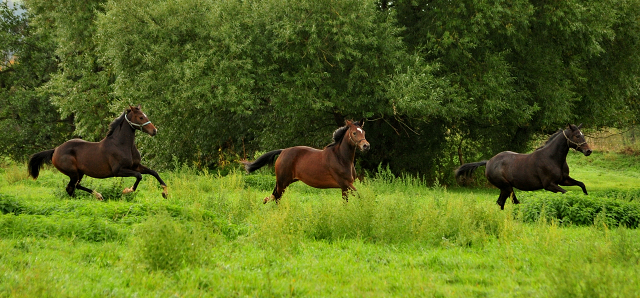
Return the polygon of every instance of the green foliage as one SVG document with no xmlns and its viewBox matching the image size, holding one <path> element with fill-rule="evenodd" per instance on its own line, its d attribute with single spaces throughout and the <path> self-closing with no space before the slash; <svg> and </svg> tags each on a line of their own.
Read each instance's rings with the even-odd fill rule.
<svg viewBox="0 0 640 298">
<path fill-rule="evenodd" d="M 10 157 L 14 160 L 22 161 L 27 159 L 29 155 L 43 150 L 53 148 L 72 133 L 73 117 L 62 120 L 56 108 L 49 100 L 50 94 L 38 89 L 48 82 L 58 69 L 57 61 L 54 54 L 55 45 L 50 32 L 33 24 L 34 15 L 29 9 L 19 14 L 16 7 L 9 7 L 4 0 L 0 5 L 0 132 L 0 156 Z"/>
<path fill-rule="evenodd" d="M 34 152 L 51 148 L 73 135 L 97 142 L 106 133 L 108 123 L 129 104 L 141 103 L 160 133 L 154 138 L 142 137 L 137 140 L 144 157 L 154 168 L 171 168 L 178 163 L 228 173 L 238 165 L 234 162 L 255 152 L 304 145 L 320 148 L 329 143 L 331 133 L 347 119 L 369 119 L 365 128 L 373 149 L 359 157 L 358 169 L 375 170 L 379 164 L 387 165 L 396 176 L 405 171 L 442 184 L 453 184 L 452 169 L 462 162 L 485 159 L 505 150 L 525 152 L 533 135 L 552 132 L 569 122 L 584 122 L 587 127 L 623 126 L 638 120 L 638 86 L 640 75 L 639 28 L 640 0 L 610 0 L 597 2 L 574 0 L 549 3 L 529 0 L 436 2 L 424 0 L 378 1 L 349 0 L 255 1 L 217 0 L 95 0 L 89 1 L 27 0 L 25 15 L 17 15 L 3 3 L 0 51 L 15 53 L 17 63 L 9 64 L 4 57 L 0 77 L 0 131 L 0 155 L 23 161 Z"/>
<path fill-rule="evenodd" d="M 45 166 L 38 179 L 6 181 L 12 164 L 4 162 L 0 171 L 0 296 L 203 296 L 313 296 L 334 297 L 357 296 L 448 297 L 471 296 L 582 296 L 634 297 L 639 295 L 640 244 L 637 240 L 640 230 L 609 224 L 607 214 L 600 212 L 589 225 L 569 225 L 549 216 L 531 223 L 513 215 L 549 196 L 572 202 L 585 198 L 602 199 L 606 207 L 637 203 L 638 188 L 630 181 L 628 187 L 597 188 L 600 182 L 635 175 L 634 167 L 601 167 L 598 160 L 572 167 L 572 175 L 586 183 L 591 193 L 588 197 L 571 190 L 568 194 L 522 193 L 520 207 L 508 203 L 504 212 L 495 205 L 496 189 L 452 189 L 434 185 L 423 177 L 394 174 L 390 167 L 380 165 L 379 173 L 356 183 L 358 191 L 350 195 L 348 203 L 343 201 L 337 189 L 315 189 L 298 182 L 288 188 L 279 204 L 261 204 L 264 196 L 270 194 L 274 178 L 267 169 L 255 176 L 235 170 L 224 176 L 181 164 L 176 171 L 160 173 L 169 186 L 169 198 L 163 199 L 155 179 L 143 179 L 135 196 L 128 200 L 108 200 L 101 202 L 89 196 L 73 198 L 57 196 L 56 191 L 66 186 L 66 176 Z M 87 179 L 88 186 L 100 182 L 101 188 L 120 189 L 122 182 L 115 179 Z M 632 156 L 595 154 L 594 158 L 607 158 L 619 165 L 632 164 Z M 570 165 L 579 160 L 577 154 L 570 156 Z M 124 185 L 132 184 L 133 178 L 125 178 Z M 585 209 L 590 201 L 579 201 Z"/>
<path fill-rule="evenodd" d="M 259 190 L 264 191 L 272 191 L 275 185 L 276 181 L 272 175 L 265 175 L 256 174 L 252 175 L 248 175 L 244 176 L 244 182 L 246 186 Z"/>
<path fill-rule="evenodd" d="M 103 53 L 117 74 L 115 88 L 118 97 L 135 99 L 147 106 L 154 120 L 163 125 L 160 131 L 163 137 L 145 141 L 157 162 L 167 161 L 172 154 L 182 162 L 195 160 L 202 165 L 215 165 L 218 148 L 243 148 L 253 151 L 303 144 L 320 147 L 329 143 L 331 132 L 343 124 L 345 118 L 371 117 L 389 114 L 391 110 L 385 97 L 385 82 L 408 60 L 392 18 L 379 13 L 370 1 L 270 1 L 248 2 L 226 1 L 187 1 L 174 0 L 158 2 L 150 6 L 146 1 L 108 2 L 105 14 L 99 16 L 99 42 Z"/>
<path fill-rule="evenodd" d="M 624 226 L 631 228 L 637 228 L 640 224 L 640 204 L 638 201 L 638 189 L 627 191 L 617 191 L 597 192 L 587 196 L 580 193 L 569 193 L 562 195 L 555 194 L 547 192 L 538 192 L 533 195 L 518 196 L 523 200 L 527 200 L 525 204 L 513 211 L 521 217 L 524 222 L 535 222 L 542 219 L 551 220 L 557 220 L 561 223 L 567 225 L 592 225 L 600 223 L 610 227 Z"/>
<path fill-rule="evenodd" d="M 203 240 L 186 229 L 181 223 L 177 222 L 167 213 L 162 213 L 149 217 L 139 228 L 136 235 L 140 242 L 139 247 L 141 258 L 152 270 L 168 270 L 173 271 L 192 264 L 197 260 L 198 249 L 200 249 Z"/>
<path fill-rule="evenodd" d="M 91 241 L 96 242 L 120 240 L 124 239 L 124 235 L 118 228 L 102 219 L 91 217 L 86 217 L 74 219 L 65 216 L 61 217 L 57 216 L 24 216 L 9 214 L 1 215 L 0 222 L 0 236 L 10 238 L 34 237 L 39 238 L 61 237 L 76 238 L 86 241 Z"/>
<path fill-rule="evenodd" d="M 638 34 L 630 34 L 630 29 L 637 33 L 639 1 L 612 1 L 596 2 L 576 0 L 549 3 L 537 1 L 474 1 L 439 2 L 407 1 L 381 2 L 381 8 L 394 11 L 399 23 L 406 27 L 403 36 L 408 46 L 421 52 L 426 61 L 437 61 L 438 67 L 435 77 L 446 80 L 449 88 L 437 87 L 433 90 L 454 90 L 447 92 L 452 102 L 466 103 L 465 108 L 455 112 L 460 116 L 446 126 L 463 138 L 458 148 L 475 141 L 480 146 L 471 146 L 463 155 L 472 157 L 480 151 L 485 159 L 503 150 L 526 151 L 526 140 L 539 131 L 552 132 L 570 122 L 585 122 L 588 126 L 611 125 L 623 125 L 637 120 L 638 114 L 629 113 L 629 101 L 636 101 L 640 55 L 638 51 L 631 52 L 630 47 L 638 47 Z M 423 105 L 421 110 L 431 111 Z"/>
<path fill-rule="evenodd" d="M 125 100 L 114 101 L 112 85 L 114 78 L 112 72 L 106 69 L 97 50 L 98 46 L 94 40 L 97 30 L 95 23 L 96 15 L 103 7 L 105 0 L 78 1 L 54 0 L 29 0 L 27 6 L 34 16 L 31 22 L 36 26 L 46 31 L 55 43 L 55 54 L 58 59 L 57 63 L 58 71 L 52 74 L 51 78 L 40 90 L 48 95 L 48 99 L 57 107 L 62 119 L 73 119 L 74 134 L 90 141 L 98 141 L 108 132 L 108 125 L 113 119 L 115 115 L 120 113 L 126 108 L 126 104 L 136 104 Z"/>
</svg>

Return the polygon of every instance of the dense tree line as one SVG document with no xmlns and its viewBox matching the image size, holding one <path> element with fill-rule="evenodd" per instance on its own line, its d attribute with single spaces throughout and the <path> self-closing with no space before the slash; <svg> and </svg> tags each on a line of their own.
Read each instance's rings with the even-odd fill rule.
<svg viewBox="0 0 640 298">
<path fill-rule="evenodd" d="M 7 5 L 2 6 L 0 49 L 17 57 L 15 63 L 4 62 L 0 71 L 0 154 L 23 161 L 30 153 L 55 146 L 71 136 L 97 141 L 105 135 L 108 123 L 129 104 L 140 104 L 159 129 L 159 136 L 138 138 L 144 157 L 157 167 L 186 162 L 202 167 L 219 167 L 238 158 L 252 158 L 254 152 L 304 144 L 321 148 L 331 141 L 331 133 L 347 119 L 367 118 L 366 131 L 373 150 L 358 158 L 360 167 L 373 170 L 380 164 L 389 164 L 393 170 L 420 173 L 432 178 L 449 179 L 452 168 L 464 160 L 488 157 L 502 150 L 527 150 L 528 141 L 536 134 L 552 132 L 570 122 L 584 122 L 587 127 L 625 126 L 638 120 L 640 57 L 640 0 L 496 1 L 463 0 L 459 1 L 264 0 L 260 1 L 218 0 L 75 0 L 26 0 L 26 13 L 17 16 Z"/>
</svg>

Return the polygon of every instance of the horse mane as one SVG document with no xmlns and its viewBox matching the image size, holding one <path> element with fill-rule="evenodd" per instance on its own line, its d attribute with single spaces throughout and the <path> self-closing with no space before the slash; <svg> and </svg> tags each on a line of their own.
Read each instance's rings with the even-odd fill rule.
<svg viewBox="0 0 640 298">
<path fill-rule="evenodd" d="M 348 130 L 349 129 L 348 125 L 346 125 L 344 126 L 339 128 L 334 131 L 333 136 L 333 143 L 330 144 L 325 147 L 331 147 L 340 144 L 345 134 Z"/>
<path fill-rule="evenodd" d="M 111 136 L 124 120 L 125 116 L 129 111 L 130 113 L 130 109 L 127 109 L 123 114 L 110 123 L 109 128 L 109 130 L 106 136 Z"/>
<path fill-rule="evenodd" d="M 558 131 L 551 135 L 543 145 L 535 149 L 535 151 L 537 151 L 544 148 L 553 140 L 560 135 L 560 134 L 563 130 L 564 129 L 559 129 Z"/>
</svg>

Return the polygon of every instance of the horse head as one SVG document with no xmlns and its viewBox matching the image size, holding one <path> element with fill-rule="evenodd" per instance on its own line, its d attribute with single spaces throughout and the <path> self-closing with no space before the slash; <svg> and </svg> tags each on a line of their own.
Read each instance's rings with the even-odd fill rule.
<svg viewBox="0 0 640 298">
<path fill-rule="evenodd" d="M 151 122 L 148 118 L 146 114 L 141 110 L 141 105 L 134 107 L 130 105 L 126 113 L 125 118 L 126 120 L 132 128 L 140 130 L 154 137 L 157 133 L 157 129 Z"/>
<path fill-rule="evenodd" d="M 357 147 L 362 151 L 366 151 L 370 149 L 370 143 L 366 140 L 365 136 L 365 132 L 362 128 L 364 125 L 364 119 L 360 120 L 361 121 L 354 122 L 347 120 L 345 124 L 349 127 L 347 133 L 349 137 L 349 142 L 353 145 Z"/>
<path fill-rule="evenodd" d="M 592 151 L 586 141 L 584 134 L 580 130 L 582 124 L 578 125 L 578 126 L 569 123 L 569 127 L 562 132 L 567 140 L 569 147 L 581 152 L 586 156 L 589 156 L 592 152 Z"/>
</svg>

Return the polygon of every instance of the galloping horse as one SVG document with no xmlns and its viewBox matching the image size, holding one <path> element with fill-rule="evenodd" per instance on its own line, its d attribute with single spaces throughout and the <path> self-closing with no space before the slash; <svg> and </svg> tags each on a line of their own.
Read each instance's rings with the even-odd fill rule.
<svg viewBox="0 0 640 298">
<path fill-rule="evenodd" d="M 72 139 L 53 149 L 33 154 L 30 158 L 28 165 L 29 174 L 35 179 L 38 177 L 40 168 L 44 162 L 51 162 L 62 173 L 71 178 L 65 190 L 72 197 L 76 188 L 91 193 L 99 200 L 104 199 L 100 193 L 79 185 L 84 175 L 96 178 L 123 177 L 137 177 L 134 186 L 122 190 L 125 194 L 135 191 L 144 173 L 154 176 L 160 183 L 163 188 L 163 197 L 167 197 L 167 186 L 156 172 L 140 164 L 141 156 L 134 143 L 136 129 L 140 130 L 152 136 L 156 136 L 157 130 L 138 105 L 137 107 L 130 106 L 123 114 L 111 123 L 106 137 L 99 142 L 89 142 L 79 139 Z"/>
<path fill-rule="evenodd" d="M 317 188 L 342 188 L 342 198 L 348 201 L 347 192 L 356 189 L 353 185 L 356 175 L 354 164 L 356 147 L 363 151 L 369 150 L 370 145 L 365 138 L 365 132 L 362 128 L 365 121 L 354 122 L 347 120 L 346 125 L 336 130 L 333 134 L 333 143 L 327 146 L 322 150 L 304 146 L 299 146 L 271 151 L 261 156 L 252 163 L 244 161 L 246 170 L 250 173 L 274 161 L 275 156 L 279 155 L 275 162 L 276 180 L 276 185 L 272 195 L 262 200 L 265 204 L 271 200 L 278 202 L 287 186 L 299 180 L 310 186 Z"/>
<path fill-rule="evenodd" d="M 520 190 L 529 191 L 543 189 L 554 192 L 567 192 L 558 185 L 569 186 L 580 186 L 586 196 L 588 194 L 584 183 L 569 177 L 569 169 L 566 159 L 569 149 L 572 148 L 588 156 L 593 152 L 587 143 L 583 134 L 580 130 L 582 123 L 578 126 L 571 125 L 566 129 L 558 131 L 549 138 L 544 145 L 530 154 L 520 154 L 508 151 L 502 152 L 496 155 L 488 161 L 483 161 L 465 164 L 459 167 L 455 173 L 456 178 L 463 175 L 468 176 L 478 167 L 486 165 L 485 175 L 489 182 L 501 190 L 497 203 L 503 210 L 506 199 L 511 195 L 513 204 L 519 203 L 513 191 L 514 187 Z"/>
</svg>

